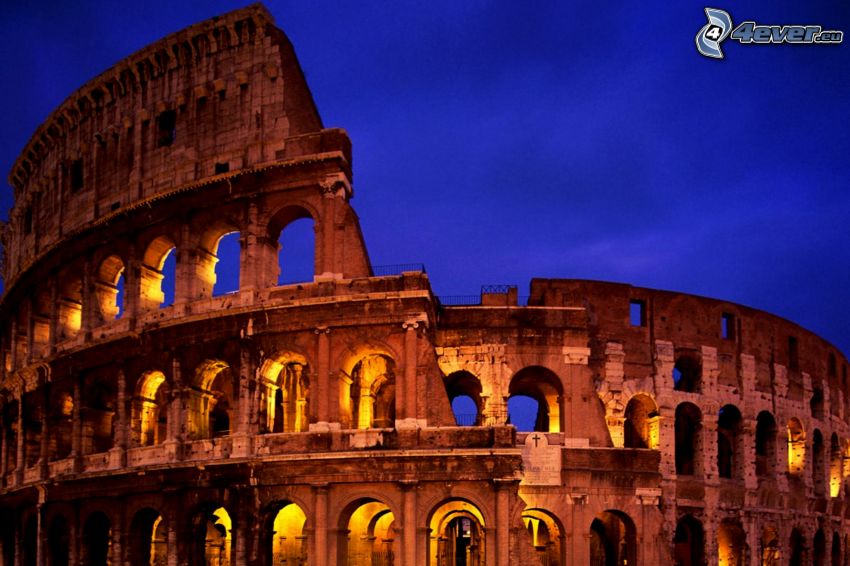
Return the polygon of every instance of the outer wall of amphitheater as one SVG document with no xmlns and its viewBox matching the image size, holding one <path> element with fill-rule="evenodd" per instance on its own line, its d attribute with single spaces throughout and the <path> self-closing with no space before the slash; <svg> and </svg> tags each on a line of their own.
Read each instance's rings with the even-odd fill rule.
<svg viewBox="0 0 850 566">
<path fill-rule="evenodd" d="M 2 231 L 5 291 L 0 310 L 0 564 L 17 565 L 465 565 L 850 564 L 850 395 L 847 358 L 824 339 L 773 315 L 722 301 L 613 283 L 534 279 L 527 300 L 519 300 L 516 287 L 484 288 L 479 298 L 440 301 L 420 265 L 373 267 L 353 207 L 351 145 L 345 130 L 323 127 L 291 44 L 263 7 L 255 4 L 175 33 L 120 62 L 76 91 L 37 129 L 9 175 L 16 202 Z M 306 281 L 291 283 L 281 237 L 296 221 L 312 224 L 313 263 Z M 239 271 L 237 290 L 219 292 L 223 270 Z M 219 252 L 225 237 L 238 243 L 238 262 Z M 533 423 L 519 426 L 518 399 L 533 409 Z"/>
</svg>

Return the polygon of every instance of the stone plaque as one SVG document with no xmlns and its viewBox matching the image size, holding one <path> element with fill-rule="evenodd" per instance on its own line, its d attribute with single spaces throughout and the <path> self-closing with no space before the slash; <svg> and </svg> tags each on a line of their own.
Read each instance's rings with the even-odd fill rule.
<svg viewBox="0 0 850 566">
<path fill-rule="evenodd" d="M 561 485 L 561 446 L 549 446 L 547 436 L 543 433 L 534 432 L 527 435 L 522 451 L 523 467 L 523 479 L 521 483 L 525 485 Z"/>
</svg>

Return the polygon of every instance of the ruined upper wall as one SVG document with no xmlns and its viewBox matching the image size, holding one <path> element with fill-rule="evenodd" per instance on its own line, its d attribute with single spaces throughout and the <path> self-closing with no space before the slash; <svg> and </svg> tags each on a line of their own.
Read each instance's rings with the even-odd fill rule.
<svg viewBox="0 0 850 566">
<path fill-rule="evenodd" d="M 802 396 L 804 373 L 810 377 L 812 387 L 831 390 L 834 400 L 843 389 L 845 396 L 850 396 L 847 359 L 836 347 L 817 335 L 785 319 L 766 312 L 725 301 L 685 294 L 598 281 L 534 279 L 531 286 L 530 305 L 563 306 L 579 306 L 587 309 L 588 329 L 597 355 L 601 355 L 607 342 L 622 343 L 626 356 L 627 372 L 642 373 L 639 366 L 652 367 L 657 340 L 670 342 L 677 351 L 699 351 L 704 346 L 716 349 L 720 366 L 720 381 L 736 382 L 738 370 L 737 365 L 741 354 L 753 356 L 756 364 L 757 389 L 769 391 L 775 378 L 776 366 L 783 366 L 787 372 L 790 397 Z M 631 304 L 643 312 L 641 320 L 630 320 Z"/>
<path fill-rule="evenodd" d="M 37 129 L 8 176 L 16 197 L 3 237 L 6 258 L 3 276 L 8 284 L 40 254 L 69 235 L 150 198 L 215 175 L 326 150 L 321 121 L 290 43 L 261 5 L 253 5 L 179 31 L 125 59 L 76 91 Z M 347 138 L 336 145 L 348 156 Z"/>
</svg>

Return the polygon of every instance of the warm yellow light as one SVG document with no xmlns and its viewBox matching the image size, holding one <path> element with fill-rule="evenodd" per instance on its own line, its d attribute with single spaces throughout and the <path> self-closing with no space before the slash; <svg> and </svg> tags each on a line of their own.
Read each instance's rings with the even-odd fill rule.
<svg viewBox="0 0 850 566">
<path fill-rule="evenodd" d="M 274 532 L 273 539 L 273 563 L 277 564 L 290 563 L 295 563 L 299 560 L 306 559 L 304 555 L 306 548 L 304 544 L 303 529 L 307 516 L 297 504 L 291 503 L 282 508 L 275 517 L 273 525 Z"/>
</svg>

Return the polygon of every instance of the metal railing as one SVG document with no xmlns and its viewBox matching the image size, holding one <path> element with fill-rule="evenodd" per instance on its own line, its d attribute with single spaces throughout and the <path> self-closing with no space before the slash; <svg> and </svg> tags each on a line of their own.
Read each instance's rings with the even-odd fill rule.
<svg viewBox="0 0 850 566">
<path fill-rule="evenodd" d="M 387 276 L 400 275 L 404 272 L 416 272 L 427 273 L 423 263 L 409 263 L 405 264 L 375 265 L 370 266 L 374 276 Z"/>
</svg>

